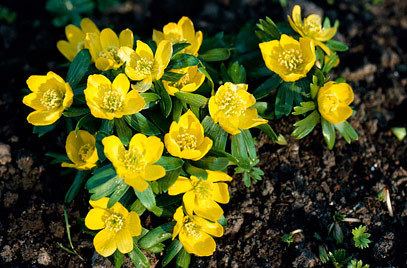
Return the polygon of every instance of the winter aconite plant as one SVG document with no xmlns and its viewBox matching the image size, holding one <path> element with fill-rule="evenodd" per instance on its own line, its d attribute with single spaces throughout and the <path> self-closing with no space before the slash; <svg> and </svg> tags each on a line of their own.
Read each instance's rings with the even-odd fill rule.
<svg viewBox="0 0 407 268">
<path fill-rule="evenodd" d="M 164 26 L 162 30 L 153 30 L 152 39 L 142 41 L 128 28 L 117 33 L 111 28 L 100 29 L 88 18 L 81 19 L 80 26 L 69 25 L 65 28 L 66 40 L 57 42 L 57 48 L 70 63 L 67 72 L 62 71 L 30 76 L 26 82 L 31 92 L 22 101 L 34 110 L 26 118 L 34 127 L 34 132 L 41 136 L 54 129 L 64 134 L 66 154 L 52 152 L 53 161 L 77 174 L 65 197 L 65 202 L 68 206 L 84 187 L 90 194 L 90 211 L 83 216 L 88 233 L 94 234 L 93 244 L 97 253 L 106 257 L 112 256 L 117 267 L 122 265 L 124 254 L 128 255 L 136 267 L 150 267 L 148 255 L 156 254 L 163 266 L 173 263 L 184 268 L 189 265 L 190 255 L 211 256 L 216 249 L 216 241 L 223 236 L 225 227 L 224 206 L 230 199 L 228 183 L 232 181 L 231 171 L 242 174 L 244 184 L 249 187 L 253 181 L 261 180 L 264 173 L 259 167 L 253 129 L 260 129 L 274 142 L 282 145 L 287 142 L 282 135 L 276 135 L 268 123 L 270 119 L 278 119 L 290 113 L 307 116 L 295 124 L 294 137 L 303 138 L 320 122 L 329 148 L 334 146 L 336 128 L 347 141 L 356 140 L 357 134 L 346 121 L 352 114 L 353 91 L 351 87 L 342 81 L 329 81 L 329 71 L 340 62 L 336 52 L 348 48 L 342 43 L 332 40 L 338 25 L 331 27 L 328 19 L 322 24 L 320 16 L 312 15 L 302 20 L 300 7 L 296 6 L 288 20 L 294 31 L 281 32 L 271 19 L 260 20 L 256 30 L 248 23 L 237 36 L 226 36 L 222 33 L 209 37 L 196 30 L 191 20 L 185 17 Z M 259 41 L 247 37 L 255 32 L 260 37 Z M 270 76 L 262 85 L 255 84 L 266 76 Z M 257 101 L 267 97 L 267 102 Z"/>
</svg>

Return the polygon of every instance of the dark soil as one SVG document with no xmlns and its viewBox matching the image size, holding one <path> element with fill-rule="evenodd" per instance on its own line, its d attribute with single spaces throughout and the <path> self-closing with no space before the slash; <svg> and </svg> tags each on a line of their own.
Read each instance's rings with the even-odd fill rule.
<svg viewBox="0 0 407 268">
<path fill-rule="evenodd" d="M 231 201 L 225 208 L 228 225 L 225 236 L 219 240 L 216 253 L 210 258 L 194 258 L 193 267 L 306 267 L 323 266 L 318 257 L 318 246 L 325 245 L 331 250 L 343 248 L 350 254 L 374 267 L 407 267 L 406 226 L 407 138 L 400 143 L 389 129 L 394 126 L 406 126 L 405 114 L 407 110 L 406 71 L 407 2 L 402 0 L 389 0 L 375 7 L 363 1 L 339 1 L 330 7 L 323 0 L 312 3 L 301 1 L 314 11 L 322 12 L 341 21 L 339 38 L 351 45 L 350 51 L 341 55 L 341 64 L 336 74 L 344 76 L 352 84 L 356 94 L 354 105 L 357 112 L 350 122 L 360 134 L 359 140 L 349 145 L 340 139 L 332 151 L 326 150 L 319 130 L 300 141 L 290 139 L 287 146 L 273 145 L 265 136 L 260 136 L 258 144 L 261 166 L 266 174 L 264 180 L 247 189 L 237 175 L 231 185 Z M 69 248 L 63 214 L 63 197 L 72 180 L 72 175 L 61 176 L 59 167 L 48 164 L 49 160 L 44 156 L 47 151 L 63 151 L 63 142 L 56 132 L 39 140 L 24 119 L 29 111 L 21 102 L 26 78 L 31 74 L 41 74 L 49 70 L 59 71 L 64 60 L 55 47 L 56 41 L 63 38 L 63 30 L 54 28 L 51 23 L 51 17 L 45 10 L 45 1 L 6 1 L 2 3 L 18 13 L 14 24 L 0 24 L 0 80 L 1 84 L 0 99 L 0 266 L 50 266 L 63 267 L 108 266 L 112 264 L 93 253 L 91 236 L 80 232 L 83 223 L 78 219 L 87 213 L 86 194 L 81 195 L 68 211 L 72 226 L 73 244 L 84 260 L 63 250 L 60 245 Z M 183 15 L 189 15 L 197 26 L 210 34 L 220 31 L 235 32 L 248 20 L 268 15 L 276 20 L 283 20 L 285 15 L 279 5 L 266 0 L 236 1 L 175 1 L 146 1 L 142 4 L 134 4 L 130 1 L 107 14 L 96 14 L 96 20 L 100 26 L 115 25 L 115 29 L 129 27 L 142 36 L 150 35 L 152 27 L 160 28 L 167 22 L 176 20 Z M 336 212 L 345 213 L 346 217 L 359 219 L 361 223 L 340 222 L 345 237 L 343 245 L 338 246 L 328 239 L 328 228 Z M 368 249 L 360 250 L 353 246 L 351 230 L 361 224 L 367 225 L 372 241 Z M 385 186 L 390 192 L 394 216 L 390 216 L 386 204 L 377 200 L 377 195 Z M 275 130 L 288 135 L 292 130 L 293 117 L 273 123 Z M 281 241 L 281 235 L 301 228 L 290 246 Z M 318 240 L 314 234 L 320 235 L 322 241 Z"/>
</svg>

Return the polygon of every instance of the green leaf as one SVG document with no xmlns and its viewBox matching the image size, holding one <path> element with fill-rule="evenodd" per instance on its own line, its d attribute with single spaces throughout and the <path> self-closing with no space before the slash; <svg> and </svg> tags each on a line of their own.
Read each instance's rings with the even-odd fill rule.
<svg viewBox="0 0 407 268">
<path fill-rule="evenodd" d="M 124 253 L 123 255 L 120 251 L 116 250 L 114 253 L 113 257 L 114 261 L 114 267 L 117 268 L 121 268 L 124 262 Z"/>
<path fill-rule="evenodd" d="M 174 94 L 178 99 L 190 105 L 199 107 L 203 107 L 207 104 L 208 100 L 206 97 L 202 96 L 202 95 L 179 91 Z"/>
<path fill-rule="evenodd" d="M 214 83 L 212 78 L 208 72 L 205 66 L 201 61 L 198 68 L 198 71 L 205 75 L 205 76 L 209 81 L 211 88 L 212 92 L 214 89 Z"/>
<path fill-rule="evenodd" d="M 369 243 L 371 243 L 371 240 L 368 238 L 371 236 L 370 234 L 366 232 L 366 226 L 360 225 L 359 227 L 352 229 L 353 239 L 355 247 L 363 249 L 369 247 Z"/>
<path fill-rule="evenodd" d="M 223 61 L 227 60 L 230 56 L 230 49 L 226 48 L 215 48 L 210 50 L 209 50 L 199 55 L 200 59 L 207 62 L 222 61 Z"/>
<path fill-rule="evenodd" d="M 320 119 L 320 115 L 319 115 L 318 111 L 315 110 L 309 115 L 305 118 L 299 121 L 294 124 L 295 128 L 291 135 L 297 139 L 301 139 L 309 134 L 314 128 L 318 123 Z"/>
<path fill-rule="evenodd" d="M 144 207 L 145 207 L 149 210 L 153 209 L 156 205 L 155 195 L 154 194 L 150 186 L 145 191 L 141 192 L 135 190 L 135 193 L 138 199 L 140 200 Z"/>
<path fill-rule="evenodd" d="M 177 257 L 176 263 L 177 267 L 184 268 L 188 268 L 191 260 L 191 257 L 189 253 L 188 254 L 184 248 L 182 248 L 178 254 Z"/>
<path fill-rule="evenodd" d="M 246 81 L 246 72 L 245 68 L 236 61 L 230 65 L 227 71 L 232 82 L 236 84 L 243 83 L 247 82 Z"/>
<path fill-rule="evenodd" d="M 194 162 L 194 165 L 203 169 L 214 170 L 218 170 L 223 171 L 228 167 L 229 163 L 229 159 L 225 157 L 220 157 L 206 156 L 198 161 Z"/>
<path fill-rule="evenodd" d="M 178 239 L 174 239 L 168 247 L 166 251 L 162 260 L 162 267 L 164 267 L 168 265 L 179 252 L 183 247 L 181 243 Z"/>
<path fill-rule="evenodd" d="M 346 121 L 343 122 L 335 125 L 334 125 L 344 139 L 349 143 L 358 139 L 358 135 L 357 133 L 350 124 Z"/>
<path fill-rule="evenodd" d="M 157 103 L 160 99 L 160 96 L 157 94 L 149 92 L 144 92 L 139 94 L 144 98 L 146 104 L 145 105 L 145 109 L 150 107 Z"/>
<path fill-rule="evenodd" d="M 90 196 L 91 200 L 97 200 L 103 197 L 109 196 L 111 194 L 116 190 L 116 188 L 125 184 L 123 180 L 119 177 L 115 177 L 98 186 L 93 188 L 89 189 L 89 191 L 92 195 Z"/>
<path fill-rule="evenodd" d="M 123 197 L 130 187 L 130 186 L 124 183 L 119 185 L 118 185 L 115 190 L 111 195 L 108 202 L 107 207 L 110 208 Z"/>
<path fill-rule="evenodd" d="M 121 142 L 127 147 L 132 137 L 132 132 L 130 128 L 128 126 L 126 122 L 123 118 L 117 118 L 114 120 L 115 128 L 116 126 L 116 131 Z"/>
<path fill-rule="evenodd" d="M 161 165 L 166 171 L 170 171 L 178 169 L 182 167 L 184 163 L 184 162 L 182 159 L 168 156 L 163 156 L 154 164 Z"/>
<path fill-rule="evenodd" d="M 130 252 L 128 254 L 134 266 L 134 267 L 141 268 L 149 268 L 150 266 L 149 260 L 137 246 L 134 246 L 133 250 Z"/>
<path fill-rule="evenodd" d="M 189 174 L 195 176 L 199 178 L 207 179 L 208 174 L 207 173 L 205 169 L 199 168 L 194 166 L 189 163 L 186 163 L 185 167 L 185 171 Z"/>
<path fill-rule="evenodd" d="M 314 101 L 310 101 L 308 102 L 302 102 L 301 101 L 300 106 L 295 106 L 294 109 L 293 115 L 299 115 L 304 114 L 310 111 L 315 110 L 315 103 Z"/>
<path fill-rule="evenodd" d="M 171 222 L 164 224 L 151 230 L 137 242 L 141 249 L 148 249 L 152 247 L 157 244 L 169 239 L 172 237 L 172 230 L 175 224 L 174 222 Z"/>
<path fill-rule="evenodd" d="M 345 51 L 349 50 L 349 46 L 346 44 L 342 42 L 335 40 L 332 39 L 328 41 L 327 40 L 326 44 L 331 50 L 336 51 L 342 52 Z"/>
<path fill-rule="evenodd" d="M 180 53 L 173 56 L 167 68 L 168 69 L 180 69 L 191 66 L 195 66 L 199 64 L 199 59 L 194 56 L 189 54 Z"/>
<path fill-rule="evenodd" d="M 116 176 L 116 172 L 112 164 L 110 164 L 99 168 L 94 171 L 94 175 L 89 178 L 86 183 L 86 187 L 88 190 L 96 187 L 104 183 L 112 178 Z"/>
<path fill-rule="evenodd" d="M 181 168 L 178 168 L 178 169 L 167 171 L 165 176 L 157 181 L 158 184 L 162 192 L 166 192 L 171 185 L 173 185 L 178 178 L 181 173 Z"/>
<path fill-rule="evenodd" d="M 81 189 L 86 175 L 86 172 L 82 171 L 78 171 L 76 174 L 76 175 L 73 182 L 65 196 L 65 204 L 70 204 L 77 195 Z"/>
<path fill-rule="evenodd" d="M 172 101 L 170 96 L 166 90 L 165 89 L 161 81 L 156 81 L 155 85 L 156 85 L 155 89 L 156 89 L 158 95 L 159 95 L 161 99 L 160 103 L 160 107 L 162 111 L 164 116 L 167 118 L 171 112 L 172 108 Z"/>
<path fill-rule="evenodd" d="M 54 128 L 55 130 L 55 124 L 51 125 L 45 126 L 34 126 L 33 129 L 33 134 L 37 134 L 38 137 L 42 137 L 43 136 L 47 133 L 53 130 Z"/>
<path fill-rule="evenodd" d="M 254 145 L 253 137 L 250 141 L 251 134 L 244 131 L 236 135 L 233 135 L 231 139 L 231 152 L 234 157 L 238 160 L 238 165 L 243 168 L 247 170 L 250 170 L 252 166 L 256 161 L 257 157 Z"/>
<path fill-rule="evenodd" d="M 272 127 L 268 124 L 263 124 L 256 127 L 257 128 L 259 129 L 269 137 L 269 139 L 278 144 L 282 145 L 286 145 L 287 143 L 286 139 L 281 134 L 279 135 L 276 134 Z"/>
<path fill-rule="evenodd" d="M 163 80 L 171 82 L 176 82 L 180 80 L 185 74 L 181 73 L 178 73 L 169 71 L 165 71 L 163 76 L 162 79 Z"/>
<path fill-rule="evenodd" d="M 63 114 L 66 117 L 76 117 L 85 115 L 89 113 L 90 112 L 88 108 L 72 107 L 70 107 L 64 111 Z"/>
<path fill-rule="evenodd" d="M 214 122 L 210 116 L 207 116 L 203 119 L 202 124 L 204 128 L 204 132 L 213 142 L 213 149 L 216 150 L 220 151 L 224 151 L 226 146 L 228 134 L 217 124 L 215 123 Z"/>
<path fill-rule="evenodd" d="M 158 135 L 162 132 L 156 127 L 154 123 L 153 123 L 140 113 L 136 113 L 136 114 L 124 116 L 124 118 L 127 123 L 131 127 L 138 132 L 142 133 L 149 136 Z"/>
<path fill-rule="evenodd" d="M 323 136 L 325 141 L 327 145 L 330 150 L 332 149 L 335 143 L 336 134 L 335 132 L 334 125 L 327 121 L 322 117 L 321 118 L 321 123 Z"/>
<path fill-rule="evenodd" d="M 276 39 L 280 39 L 281 34 L 278 28 L 274 22 L 268 17 L 264 18 L 266 19 L 260 19 L 258 24 L 256 25 L 259 30 L 260 30 L 262 34 L 259 36 L 262 41 L 268 41 Z"/>
<path fill-rule="evenodd" d="M 137 200 L 133 202 L 133 203 L 130 207 L 130 211 L 134 211 L 135 212 L 139 215 L 142 215 L 146 209 L 143 205 L 139 199 L 137 199 Z"/>
<path fill-rule="evenodd" d="M 187 42 L 183 42 L 179 43 L 173 44 L 172 49 L 173 47 L 173 54 L 172 58 L 174 58 L 174 56 L 183 50 L 187 47 L 189 47 L 191 44 Z"/>
<path fill-rule="evenodd" d="M 66 80 L 69 84 L 70 84 L 71 88 L 75 88 L 82 80 L 86 75 L 91 65 L 91 57 L 89 51 L 85 49 L 83 49 L 78 53 L 70 64 L 67 75 Z"/>
<path fill-rule="evenodd" d="M 277 119 L 281 118 L 284 114 L 286 116 L 290 114 L 293 107 L 295 95 L 299 93 L 294 92 L 295 85 L 294 83 L 288 84 L 285 83 L 279 88 L 278 89 L 276 97 L 275 106 L 275 115 Z"/>
</svg>

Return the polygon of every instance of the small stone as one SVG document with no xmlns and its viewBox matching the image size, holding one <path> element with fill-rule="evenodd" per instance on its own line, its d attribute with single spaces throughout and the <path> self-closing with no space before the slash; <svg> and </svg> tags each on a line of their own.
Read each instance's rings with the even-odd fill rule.
<svg viewBox="0 0 407 268">
<path fill-rule="evenodd" d="M 37 260 L 38 264 L 40 264 L 46 266 L 47 266 L 51 264 L 51 259 L 50 255 L 46 252 L 44 248 L 41 248 L 41 251 L 38 256 Z"/>
<path fill-rule="evenodd" d="M 9 145 L 2 143 L 0 143 L 0 164 L 3 165 L 7 164 L 8 163 L 12 160 L 10 151 L 11 149 Z"/>
</svg>

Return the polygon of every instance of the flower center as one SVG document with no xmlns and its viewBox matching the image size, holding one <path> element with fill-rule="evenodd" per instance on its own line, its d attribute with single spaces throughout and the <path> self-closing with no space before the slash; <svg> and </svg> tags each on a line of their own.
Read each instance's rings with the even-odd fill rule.
<svg viewBox="0 0 407 268">
<path fill-rule="evenodd" d="M 138 172 L 143 170 L 147 164 L 144 159 L 144 155 L 140 152 L 134 149 L 130 149 L 124 153 L 122 161 L 127 169 L 134 172 Z"/>
<path fill-rule="evenodd" d="M 79 150 L 78 154 L 81 160 L 84 162 L 90 157 L 94 150 L 94 147 L 90 144 L 87 143 L 87 144 L 82 145 Z"/>
<path fill-rule="evenodd" d="M 325 95 L 322 101 L 322 105 L 324 109 L 329 110 L 327 111 L 332 112 L 336 111 L 339 104 L 339 99 L 333 94 L 328 94 L 330 95 Z"/>
<path fill-rule="evenodd" d="M 173 83 L 173 86 L 177 88 L 181 88 L 190 83 L 190 78 L 191 78 L 189 74 L 190 73 L 185 73 L 178 81 Z"/>
<path fill-rule="evenodd" d="M 118 53 L 118 48 L 116 47 L 110 46 L 112 47 L 109 47 L 104 50 L 99 52 L 99 57 L 112 60 L 119 64 L 123 62 L 122 61 L 119 56 Z"/>
<path fill-rule="evenodd" d="M 235 91 L 231 90 L 227 90 L 222 96 L 221 95 L 217 102 L 218 105 L 220 110 L 227 116 L 238 116 L 242 115 L 245 110 L 245 108 L 243 100 L 237 95 Z"/>
<path fill-rule="evenodd" d="M 314 17 L 309 17 L 305 19 L 304 23 L 305 29 L 307 32 L 312 34 L 317 33 L 321 31 L 321 18 L 316 16 L 312 16 Z"/>
<path fill-rule="evenodd" d="M 189 236 L 196 237 L 194 238 L 199 238 L 201 236 L 200 231 L 200 227 L 198 225 L 191 221 L 190 221 L 184 224 L 184 226 L 185 230 Z"/>
<path fill-rule="evenodd" d="M 150 75 L 153 67 L 153 61 L 143 57 L 140 57 L 135 60 L 134 64 L 130 64 L 133 66 L 134 66 L 134 70 L 138 73 L 144 76 Z"/>
<path fill-rule="evenodd" d="M 284 67 L 290 71 L 293 71 L 298 69 L 303 62 L 304 60 L 301 52 L 300 50 L 291 48 L 291 49 L 284 50 L 283 52 L 279 54 L 278 59 L 279 64 Z"/>
<path fill-rule="evenodd" d="M 124 97 L 122 93 L 117 90 L 111 89 L 105 91 L 103 96 L 102 103 L 102 108 L 107 111 L 110 112 L 115 112 L 121 109 L 123 105 L 124 101 Z"/>
<path fill-rule="evenodd" d="M 120 231 L 123 228 L 125 220 L 124 219 L 123 215 L 122 215 L 118 213 L 112 213 L 105 221 L 105 225 L 108 230 L 116 232 Z"/>
<path fill-rule="evenodd" d="M 202 180 L 198 180 L 197 182 L 193 183 L 194 191 L 194 192 L 199 198 L 204 199 L 212 199 L 212 184 L 206 181 Z"/>
<path fill-rule="evenodd" d="M 51 110 L 55 108 L 57 108 L 61 106 L 63 101 L 64 95 L 60 90 L 51 88 L 53 89 L 47 89 L 43 94 L 41 99 L 41 103 L 47 110 Z"/>
<path fill-rule="evenodd" d="M 181 151 L 183 151 L 187 149 L 196 149 L 197 145 L 197 139 L 195 135 L 187 133 L 181 133 L 176 136 L 176 142 L 180 148 Z"/>
</svg>

